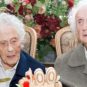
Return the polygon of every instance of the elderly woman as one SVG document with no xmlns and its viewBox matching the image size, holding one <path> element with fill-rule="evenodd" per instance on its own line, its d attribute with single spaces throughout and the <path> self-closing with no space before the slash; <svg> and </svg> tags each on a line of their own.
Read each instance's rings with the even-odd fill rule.
<svg viewBox="0 0 87 87">
<path fill-rule="evenodd" d="M 35 60 L 27 54 L 22 50 L 21 49 L 23 46 L 23 42 L 25 34 L 24 27 L 23 23 L 16 17 L 13 15 L 12 15 L 5 13 L 0 13 L 0 87 L 17 87 L 16 85 L 21 78 L 25 76 L 25 72 L 30 68 L 31 68 L 33 72 L 35 72 L 33 71 L 37 68 L 41 68 L 45 73 L 45 67 L 41 64 Z"/>
<path fill-rule="evenodd" d="M 87 87 L 87 0 L 80 0 L 78 4 L 74 6 L 70 12 L 69 16 L 69 20 L 70 26 L 72 30 L 74 33 L 75 35 L 76 33 L 77 37 L 81 44 L 80 44 L 74 49 L 70 51 L 70 52 L 63 55 L 62 56 L 61 58 L 57 58 L 55 64 L 55 68 L 58 73 L 59 75 L 60 73 L 60 76 L 61 80 L 64 85 L 64 87 Z"/>
</svg>

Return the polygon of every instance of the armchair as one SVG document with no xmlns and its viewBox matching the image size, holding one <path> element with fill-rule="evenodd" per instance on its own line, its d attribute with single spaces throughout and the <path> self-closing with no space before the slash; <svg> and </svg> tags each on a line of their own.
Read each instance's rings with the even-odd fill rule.
<svg viewBox="0 0 87 87">
<path fill-rule="evenodd" d="M 78 41 L 76 37 L 71 31 L 69 26 L 68 26 L 66 27 L 65 27 L 61 29 L 58 31 L 57 32 L 55 36 L 55 38 L 56 50 L 57 56 L 60 56 L 64 53 L 69 51 L 78 45 Z"/>
<path fill-rule="evenodd" d="M 37 41 L 37 35 L 36 31 L 32 28 L 27 26 L 25 26 L 26 35 L 25 36 L 24 42 L 24 46 L 23 50 L 25 51 L 31 56 L 35 58 L 36 49 Z"/>
</svg>

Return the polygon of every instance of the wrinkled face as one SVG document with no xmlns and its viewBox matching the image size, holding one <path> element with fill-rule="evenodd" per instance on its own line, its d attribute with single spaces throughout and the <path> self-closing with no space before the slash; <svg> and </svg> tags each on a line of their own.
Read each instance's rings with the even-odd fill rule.
<svg viewBox="0 0 87 87">
<path fill-rule="evenodd" d="M 5 25 L 4 26 L 0 26 L 0 54 L 2 63 L 5 68 L 10 68 L 14 66 L 16 64 L 20 57 L 20 47 L 21 49 L 19 35 L 18 34 L 14 27 Z"/>
<path fill-rule="evenodd" d="M 80 8 L 81 9 L 77 12 L 76 17 L 76 26 L 77 30 L 78 38 L 83 44 L 87 46 L 87 6 L 82 6 L 84 7 Z"/>
</svg>

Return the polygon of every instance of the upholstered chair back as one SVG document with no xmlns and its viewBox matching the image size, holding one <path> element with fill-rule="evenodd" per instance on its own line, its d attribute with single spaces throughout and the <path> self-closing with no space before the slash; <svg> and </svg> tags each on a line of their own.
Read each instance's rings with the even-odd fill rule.
<svg viewBox="0 0 87 87">
<path fill-rule="evenodd" d="M 36 51 L 37 39 L 37 34 L 35 30 L 33 28 L 25 26 L 26 35 L 25 36 L 24 42 L 24 46 L 23 50 L 25 51 L 31 56 L 35 58 Z"/>
<path fill-rule="evenodd" d="M 55 38 L 56 50 L 57 56 L 60 56 L 64 53 L 69 51 L 78 45 L 78 41 L 76 37 L 71 31 L 69 26 L 68 26 L 66 27 L 65 27 L 61 29 L 58 31 L 57 32 L 55 36 Z"/>
</svg>

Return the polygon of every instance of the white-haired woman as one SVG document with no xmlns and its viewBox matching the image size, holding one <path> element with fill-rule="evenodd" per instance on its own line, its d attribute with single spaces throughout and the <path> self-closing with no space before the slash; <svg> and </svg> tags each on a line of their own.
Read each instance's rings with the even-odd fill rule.
<svg viewBox="0 0 87 87">
<path fill-rule="evenodd" d="M 26 53 L 24 51 L 23 52 L 21 48 L 23 44 L 22 43 L 24 39 L 25 34 L 24 27 L 23 23 L 19 20 L 16 16 L 8 14 L 9 13 L 0 13 L 0 87 L 17 87 L 16 85 L 21 78 L 25 76 L 25 72 L 30 68 L 31 68 L 34 74 L 34 70 L 37 68 L 41 68 L 45 73 L 45 67 L 40 63 L 35 60 Z"/>
<path fill-rule="evenodd" d="M 69 14 L 69 19 L 68 19 L 71 29 L 72 30 L 74 34 L 76 34 L 78 39 L 81 44 L 79 44 L 76 48 L 72 50 L 68 53 L 64 54 L 61 58 L 57 58 L 56 62 L 55 63 L 55 68 L 60 76 L 61 80 L 64 85 L 64 87 L 87 87 L 87 0 L 80 0 L 77 5 L 75 5 L 72 9 Z"/>
</svg>

